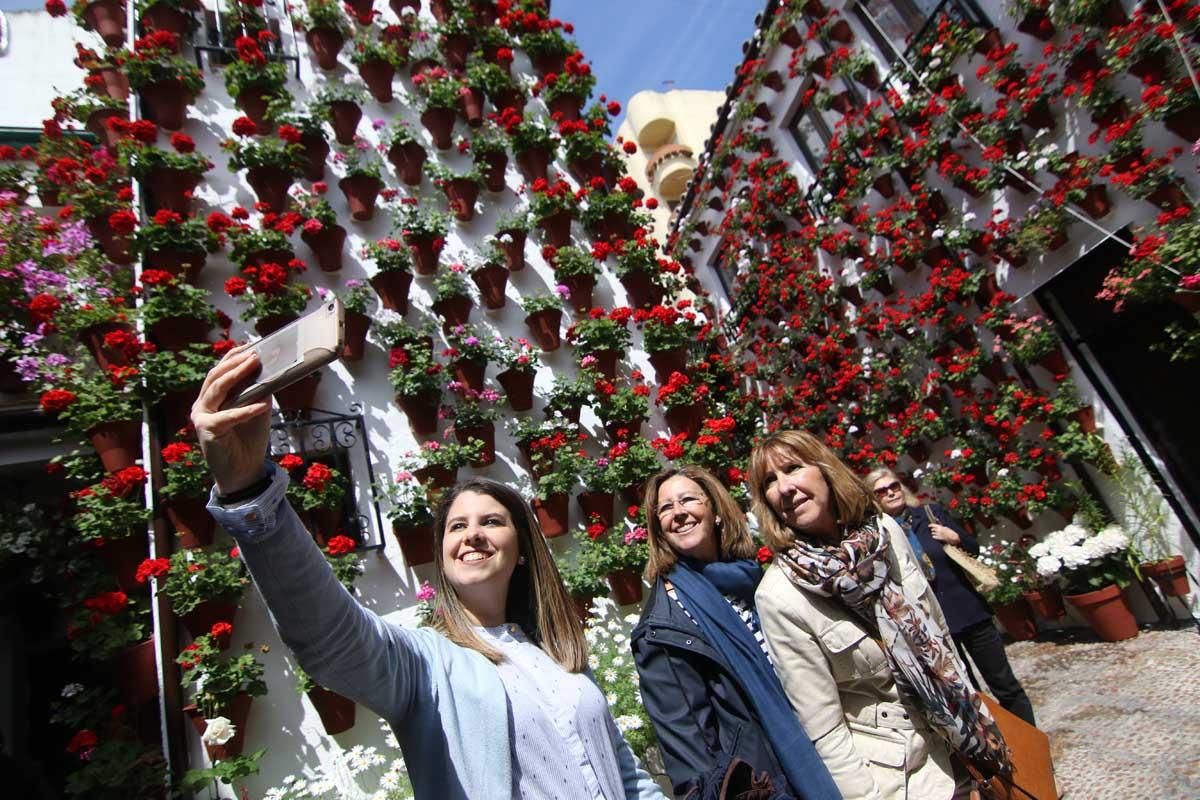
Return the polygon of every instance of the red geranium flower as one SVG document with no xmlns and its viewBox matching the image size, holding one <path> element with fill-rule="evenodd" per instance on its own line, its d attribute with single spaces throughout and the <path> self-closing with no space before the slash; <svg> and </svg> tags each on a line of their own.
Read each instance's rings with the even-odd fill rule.
<svg viewBox="0 0 1200 800">
<path fill-rule="evenodd" d="M 258 133 L 257 125 L 248 116 L 240 116 L 234 120 L 232 127 L 233 132 L 239 136 L 252 136 Z"/>
<path fill-rule="evenodd" d="M 181 132 L 174 132 L 171 136 L 171 145 L 177 152 L 184 153 L 192 153 L 195 149 L 195 141 L 189 136 Z"/>
<path fill-rule="evenodd" d="M 756 558 L 760 564 L 766 564 L 773 561 L 774 555 L 770 548 L 764 545 L 757 550 Z"/>
<path fill-rule="evenodd" d="M 146 559 L 139 565 L 135 574 L 135 578 L 138 583 L 144 583 L 151 578 L 157 579 L 163 577 L 169 572 L 170 566 L 170 560 L 162 558 L 157 558 L 153 559 Z"/>
<path fill-rule="evenodd" d="M 56 389 L 50 389 L 42 394 L 40 400 L 40 407 L 44 413 L 54 414 L 59 413 L 65 410 L 76 401 L 77 397 L 74 393 L 66 390 Z"/>
<path fill-rule="evenodd" d="M 289 471 L 299 468 L 304 465 L 304 460 L 300 457 L 294 454 L 289 453 L 282 456 L 277 462 L 284 470 Z"/>
<path fill-rule="evenodd" d="M 354 551 L 357 545 L 353 539 L 344 535 L 337 535 L 330 539 L 327 545 L 327 550 L 330 555 L 335 556 L 340 556 Z"/>
</svg>

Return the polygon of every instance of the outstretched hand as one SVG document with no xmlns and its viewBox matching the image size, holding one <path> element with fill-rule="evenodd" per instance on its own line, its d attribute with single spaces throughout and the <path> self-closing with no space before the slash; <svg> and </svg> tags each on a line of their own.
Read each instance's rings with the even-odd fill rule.
<svg viewBox="0 0 1200 800">
<path fill-rule="evenodd" d="M 229 351 L 207 374 L 191 411 L 191 419 L 196 430 L 200 446 L 214 479 L 218 494 L 228 495 L 252 485 L 261 478 L 269 441 L 271 404 L 269 399 L 242 407 L 220 410 L 230 392 L 253 376 L 259 364 L 256 352 L 247 344 Z"/>
</svg>

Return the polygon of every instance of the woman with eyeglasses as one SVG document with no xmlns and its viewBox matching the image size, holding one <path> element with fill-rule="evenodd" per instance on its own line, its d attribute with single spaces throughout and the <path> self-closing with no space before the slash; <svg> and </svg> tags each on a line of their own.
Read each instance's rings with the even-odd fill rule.
<svg viewBox="0 0 1200 800">
<path fill-rule="evenodd" d="M 999 634 L 992 620 L 992 612 L 986 601 L 974 588 L 959 567 L 946 556 L 943 545 L 955 545 L 976 556 L 979 552 L 978 542 L 943 506 L 933 503 L 923 505 L 891 469 L 881 467 L 870 472 L 864 480 L 872 489 L 879 507 L 902 527 L 914 550 L 924 562 L 927 577 L 942 608 L 952 637 L 961 652 L 965 650 L 1002 706 L 1031 724 L 1036 724 L 1031 702 L 1012 670 Z"/>
<path fill-rule="evenodd" d="M 943 614 L 903 532 L 890 517 L 877 515 L 871 491 L 822 441 L 804 431 L 779 431 L 757 444 L 751 454 L 748 483 L 763 536 L 776 555 L 756 594 L 757 609 L 775 667 L 793 707 L 846 800 L 946 800 L 970 795 L 969 764 L 987 777 L 1011 771 L 1004 739 L 972 685 L 951 639 Z"/>
<path fill-rule="evenodd" d="M 704 798 L 735 758 L 748 763 L 756 774 L 766 773 L 777 792 L 771 798 L 836 798 L 840 796 L 811 741 L 794 716 L 768 657 L 754 605 L 754 594 L 762 575 L 744 515 L 723 485 L 704 468 L 690 466 L 662 471 L 648 482 L 644 499 L 650 556 L 644 575 L 654 586 L 630 641 L 639 676 L 642 698 L 657 733 L 660 750 L 678 796 L 699 789 Z"/>
</svg>

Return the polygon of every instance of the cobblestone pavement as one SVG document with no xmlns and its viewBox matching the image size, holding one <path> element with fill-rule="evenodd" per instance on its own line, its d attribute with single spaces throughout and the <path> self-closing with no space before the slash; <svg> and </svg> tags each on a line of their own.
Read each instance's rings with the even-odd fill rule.
<svg viewBox="0 0 1200 800">
<path fill-rule="evenodd" d="M 1040 727 L 1050 735 L 1059 791 L 1068 800 L 1195 800 L 1200 797 L 1200 636 L 1192 626 L 1175 629 L 1143 630 L 1136 639 L 1107 644 L 1076 630 L 1045 634 L 1036 641 L 1009 643 L 1007 651 L 1012 666 L 1030 696 Z"/>
</svg>

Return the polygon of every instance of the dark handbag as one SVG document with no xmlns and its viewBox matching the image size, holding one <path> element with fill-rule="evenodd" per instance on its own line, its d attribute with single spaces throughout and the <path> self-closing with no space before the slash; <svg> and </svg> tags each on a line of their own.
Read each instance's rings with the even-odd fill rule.
<svg viewBox="0 0 1200 800">
<path fill-rule="evenodd" d="M 980 696 L 993 718 L 1008 747 L 1011 770 L 1008 775 L 987 778 L 969 762 L 959 759 L 973 780 L 972 800 L 1058 800 L 1048 737 L 1045 733 L 1002 707 L 996 700 L 981 692 Z"/>
<path fill-rule="evenodd" d="M 756 774 L 751 764 L 738 757 L 723 761 L 715 768 L 689 782 L 682 800 L 794 800 L 791 794 L 776 788 L 774 780 L 764 771 Z"/>
</svg>

